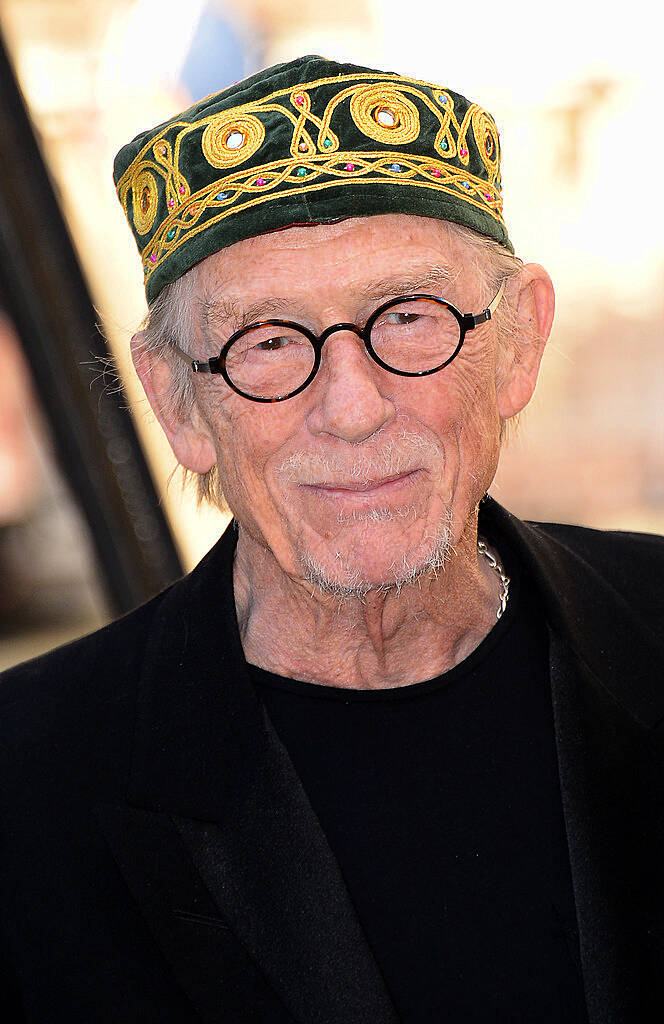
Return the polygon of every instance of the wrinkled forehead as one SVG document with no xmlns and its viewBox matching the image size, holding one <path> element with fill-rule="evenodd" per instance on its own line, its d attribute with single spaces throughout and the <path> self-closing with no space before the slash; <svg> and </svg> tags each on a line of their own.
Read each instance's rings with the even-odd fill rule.
<svg viewBox="0 0 664 1024">
<path fill-rule="evenodd" d="M 403 214 L 389 214 L 370 217 L 342 219 L 332 224 L 296 225 L 241 241 L 204 259 L 195 270 L 197 297 L 204 303 L 223 301 L 254 302 L 275 295 L 301 300 L 310 299 L 323 306 L 340 296 L 379 297 L 389 292 L 407 292 L 427 283 L 439 282 L 462 290 L 470 299 L 478 289 L 478 249 L 460 236 L 455 225 L 435 219 Z"/>
</svg>

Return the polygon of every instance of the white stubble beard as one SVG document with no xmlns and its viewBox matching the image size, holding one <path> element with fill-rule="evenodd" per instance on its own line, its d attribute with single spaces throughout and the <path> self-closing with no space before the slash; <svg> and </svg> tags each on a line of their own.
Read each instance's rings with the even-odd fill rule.
<svg viewBox="0 0 664 1024">
<path fill-rule="evenodd" d="M 423 538 L 429 541 L 428 552 L 416 560 L 405 551 L 400 560 L 394 560 L 388 570 L 389 578 L 378 584 L 365 579 L 357 566 L 353 565 L 348 557 L 344 558 L 339 550 L 334 553 L 337 570 L 333 577 L 327 566 L 319 562 L 308 552 L 303 557 L 304 576 L 314 591 L 335 597 L 339 601 L 354 599 L 364 600 L 369 592 L 388 593 L 392 591 L 399 593 L 402 588 L 413 584 L 426 577 L 436 577 L 439 571 L 444 570 L 450 556 L 452 546 L 451 539 L 452 510 L 447 506 L 444 516 L 433 536 Z M 367 524 L 382 523 L 404 516 L 404 510 L 380 508 L 369 510 L 360 516 Z M 355 515 L 345 519 L 356 519 Z"/>
<path fill-rule="evenodd" d="M 382 592 L 397 591 L 427 576 L 434 576 L 446 566 L 451 550 L 452 509 L 448 505 L 432 536 L 425 534 L 418 546 L 428 542 L 427 553 L 416 560 L 406 552 L 389 566 L 387 579 L 378 584 L 365 578 L 348 555 L 344 557 L 339 550 L 334 552 L 335 572 L 307 551 L 302 556 L 303 575 L 314 591 L 335 596 L 338 600 L 364 598 L 371 591 Z M 358 481 L 378 476 L 391 476 L 420 466 L 425 452 L 434 464 L 443 453 L 432 451 L 432 445 L 418 433 L 402 429 L 400 433 L 371 454 L 363 453 L 348 467 L 345 459 L 340 460 L 345 474 Z M 300 451 L 290 456 L 279 468 L 282 473 L 300 483 L 316 483 L 328 473 L 333 479 L 336 468 L 333 459 L 323 459 L 306 451 Z M 368 531 L 378 524 L 418 516 L 414 505 L 400 507 L 382 506 L 350 513 L 339 512 L 338 521 L 341 528 L 354 523 L 365 523 Z"/>
</svg>

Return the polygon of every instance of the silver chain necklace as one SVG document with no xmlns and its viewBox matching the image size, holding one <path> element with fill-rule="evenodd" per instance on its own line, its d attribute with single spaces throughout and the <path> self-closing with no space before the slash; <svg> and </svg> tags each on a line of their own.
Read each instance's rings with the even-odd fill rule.
<svg viewBox="0 0 664 1024">
<path fill-rule="evenodd" d="M 506 609 L 509 596 L 509 592 L 510 578 L 506 575 L 502 566 L 489 550 L 484 539 L 478 538 L 477 546 L 478 550 L 487 560 L 498 576 L 501 582 L 500 605 L 496 613 L 496 619 L 500 619 Z"/>
</svg>

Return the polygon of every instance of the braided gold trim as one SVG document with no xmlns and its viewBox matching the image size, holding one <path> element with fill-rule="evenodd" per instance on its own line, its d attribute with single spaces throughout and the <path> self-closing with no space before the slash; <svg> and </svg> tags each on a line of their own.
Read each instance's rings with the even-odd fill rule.
<svg viewBox="0 0 664 1024">
<path fill-rule="evenodd" d="M 381 184 L 388 178 L 392 184 L 430 189 L 458 197 L 476 208 L 489 213 L 502 225 L 502 201 L 498 192 L 483 180 L 457 167 L 433 160 L 426 156 L 381 151 L 368 153 L 346 152 L 334 154 L 331 158 L 319 156 L 309 160 L 276 161 L 248 171 L 238 172 L 208 186 L 191 196 L 190 200 L 165 220 L 152 240 L 143 251 L 145 280 L 185 242 L 202 231 L 232 215 L 271 200 L 276 187 L 281 185 L 277 196 L 291 196 L 360 181 L 367 184 Z M 297 173 L 301 168 L 307 172 L 306 184 Z M 330 180 L 314 181 L 323 174 L 330 175 Z M 202 219 L 204 213 L 215 210 L 220 211 Z M 238 203 L 236 199 L 244 195 L 249 197 Z"/>
</svg>

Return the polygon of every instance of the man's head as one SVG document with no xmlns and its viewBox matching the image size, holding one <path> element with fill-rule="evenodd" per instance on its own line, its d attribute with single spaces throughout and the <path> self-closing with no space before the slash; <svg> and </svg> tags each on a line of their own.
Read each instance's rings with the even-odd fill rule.
<svg viewBox="0 0 664 1024">
<path fill-rule="evenodd" d="M 318 375 L 304 391 L 283 402 L 260 404 L 234 393 L 220 375 L 189 376 L 189 396 L 174 402 L 177 374 L 192 372 L 175 354 L 149 352 L 140 334 L 135 343 L 136 364 L 151 402 L 182 465 L 201 475 L 217 468 L 224 496 L 242 527 L 255 542 L 270 549 L 286 572 L 344 590 L 402 583 L 438 564 L 447 545 L 456 541 L 496 471 L 502 422 L 519 412 L 531 396 L 552 310 L 550 283 L 540 267 L 517 267 L 507 284 L 502 315 L 469 333 L 457 357 L 441 372 L 421 377 L 401 377 L 371 361 L 362 342 L 352 331 L 337 331 L 324 343 Z M 482 265 L 482 243 L 464 237 L 459 228 L 427 218 L 386 215 L 312 227 L 296 227 L 243 241 L 203 261 L 182 284 L 178 344 L 197 359 L 208 360 L 241 325 L 269 317 L 298 322 L 317 335 L 339 322 L 362 325 L 379 304 L 413 291 L 440 295 L 464 313 L 483 311 L 500 285 L 500 253 Z"/>
<path fill-rule="evenodd" d="M 499 210 L 497 133 L 487 114 L 449 91 L 355 69 L 349 85 L 346 75 L 321 81 L 308 68 L 309 78 L 282 91 L 276 117 L 290 121 L 290 157 L 272 178 L 250 158 L 261 151 L 264 125 L 253 125 L 276 98 L 255 97 L 255 78 L 250 110 L 204 116 L 202 148 L 209 162 L 213 124 L 222 125 L 215 144 L 228 148 L 254 138 L 244 176 L 257 194 L 247 203 L 251 219 L 260 206 L 261 219 L 246 221 L 241 202 L 219 214 L 209 198 L 231 196 L 228 173 L 192 194 L 187 182 L 183 209 L 156 226 L 145 247 L 148 296 L 153 295 L 146 329 L 134 339 L 134 360 L 147 394 L 181 465 L 200 476 L 203 492 L 218 497 L 220 487 L 248 542 L 273 557 L 287 574 L 341 594 L 402 585 L 441 565 L 450 546 L 458 542 L 495 473 L 503 424 L 520 411 L 531 397 L 553 310 L 552 285 L 542 268 L 522 265 L 511 253 Z M 453 305 L 462 314 L 481 314 L 504 283 L 504 295 L 492 319 L 469 332 L 454 359 L 437 372 L 420 376 L 399 376 L 374 360 L 356 329 L 337 330 L 323 342 L 317 375 L 304 390 L 283 401 L 259 403 L 236 392 L 221 375 L 197 374 L 176 352 L 177 347 L 200 362 L 216 358 L 236 331 L 266 318 L 296 322 L 315 338 L 338 323 L 362 329 L 376 308 L 404 294 L 430 294 Z M 155 220 L 174 178 L 155 199 L 142 162 L 163 157 L 173 174 L 175 147 L 163 127 L 141 143 L 133 164 L 120 177 L 119 190 L 142 227 L 140 201 Z M 348 105 L 354 132 L 367 131 L 363 156 L 340 149 L 344 125 L 334 121 Z M 305 128 L 312 181 L 296 190 L 290 186 Z M 410 153 L 426 119 L 432 120 L 422 147 L 439 146 L 435 156 Z M 336 184 L 324 147 L 331 138 L 336 162 L 346 161 Z M 174 130 L 190 135 L 191 110 Z M 298 117 L 284 115 L 284 103 L 305 108 Z M 259 343 L 271 352 L 285 343 L 272 337 Z M 412 330 L 409 312 L 389 321 Z M 472 159 L 475 177 L 455 165 Z M 363 181 L 351 182 L 361 159 Z M 381 132 L 390 139 L 370 151 Z M 168 250 L 168 234 L 182 243 Z M 403 128 L 398 141 L 388 133 Z"/>
</svg>

